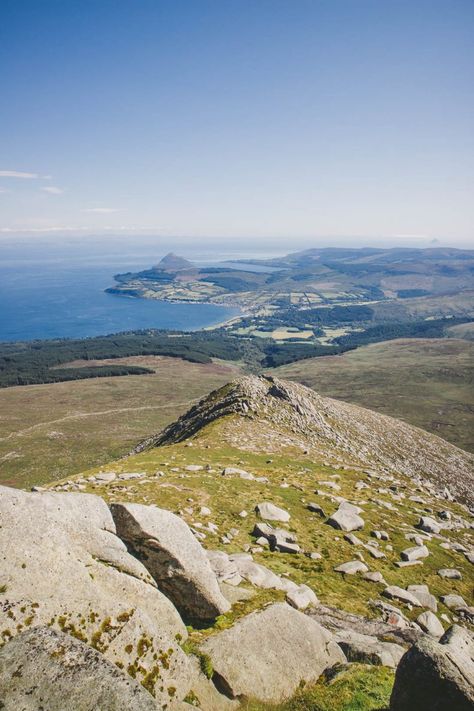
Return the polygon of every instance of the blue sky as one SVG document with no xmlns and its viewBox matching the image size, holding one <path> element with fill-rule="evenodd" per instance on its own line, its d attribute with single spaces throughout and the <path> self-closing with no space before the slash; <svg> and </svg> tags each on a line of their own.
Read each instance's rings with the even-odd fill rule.
<svg viewBox="0 0 474 711">
<path fill-rule="evenodd" d="M 72 234 L 153 233 L 223 238 L 270 237 L 279 240 L 320 237 L 332 240 L 346 238 L 422 243 L 438 238 L 442 244 L 467 244 L 474 236 L 474 0 L 212 0 L 0 0 L 0 236 L 22 232 Z"/>
</svg>

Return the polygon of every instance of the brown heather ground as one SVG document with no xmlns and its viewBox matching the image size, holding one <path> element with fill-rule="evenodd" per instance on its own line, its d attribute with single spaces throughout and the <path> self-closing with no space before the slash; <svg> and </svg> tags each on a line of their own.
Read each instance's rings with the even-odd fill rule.
<svg viewBox="0 0 474 711">
<path fill-rule="evenodd" d="M 142 439 L 158 431 L 188 409 L 194 401 L 236 376 L 236 365 L 216 363 L 207 365 L 194 364 L 180 359 L 156 357 L 116 359 L 114 363 L 132 363 L 157 369 L 153 375 L 101 378 L 51 384 L 8 388 L 0 390 L 0 484 L 25 487 L 69 476 L 95 465 L 100 465 L 125 454 Z"/>
</svg>

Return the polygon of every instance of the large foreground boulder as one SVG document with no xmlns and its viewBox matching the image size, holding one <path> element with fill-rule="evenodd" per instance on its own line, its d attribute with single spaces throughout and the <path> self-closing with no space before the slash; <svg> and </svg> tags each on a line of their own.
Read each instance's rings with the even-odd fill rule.
<svg viewBox="0 0 474 711">
<path fill-rule="evenodd" d="M 177 642 L 187 637 L 186 629 L 175 607 L 160 591 L 144 566 L 128 552 L 124 543 L 117 537 L 113 520 L 107 505 L 97 496 L 78 493 L 30 493 L 4 487 L 0 487 L 0 617 L 1 641 L 6 641 L 28 627 L 47 626 L 68 633 L 101 652 L 107 659 L 127 671 L 139 681 L 146 681 L 149 688 L 164 705 L 170 701 L 168 689 L 172 688 L 176 698 L 183 698 L 189 690 L 192 673 L 188 659 Z"/>
<path fill-rule="evenodd" d="M 171 512 L 155 507 L 126 503 L 122 504 L 112 504 L 111 509 L 118 534 L 145 566 L 162 591 L 169 597 L 181 613 L 190 619 L 209 620 L 229 610 L 231 606 L 219 589 L 218 581 L 204 550 L 184 521 Z"/>
<path fill-rule="evenodd" d="M 316 681 L 325 669 L 346 661 L 343 652 L 333 639 L 333 635 L 309 617 L 284 603 L 277 603 L 260 612 L 253 613 L 238 622 L 231 628 L 209 638 L 200 649 L 211 658 L 214 671 L 213 680 L 219 690 L 232 698 L 253 698 L 266 702 L 277 703 L 290 697 L 302 682 L 308 683 Z"/>
<path fill-rule="evenodd" d="M 0 649 L 0 708 L 4 711 L 63 711 L 68 708 L 77 711 L 148 711 L 157 711 L 162 708 L 140 684 L 122 672 L 97 651 L 69 635 L 44 627 L 37 627 L 23 632 Z"/>
<path fill-rule="evenodd" d="M 422 637 L 402 658 L 398 667 L 390 702 L 390 711 L 445 711 L 449 709 L 460 711 L 471 711 L 474 707 L 474 635 L 466 629 L 454 624 L 438 642 L 428 636 Z"/>
</svg>

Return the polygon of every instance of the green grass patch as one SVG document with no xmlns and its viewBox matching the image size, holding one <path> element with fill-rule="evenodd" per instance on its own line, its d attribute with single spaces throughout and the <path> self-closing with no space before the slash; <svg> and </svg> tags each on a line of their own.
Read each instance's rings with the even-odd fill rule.
<svg viewBox="0 0 474 711">
<path fill-rule="evenodd" d="M 308 688 L 303 688 L 290 700 L 282 704 L 272 705 L 267 705 L 257 702 L 249 702 L 242 705 L 243 711 L 383 711 L 388 710 L 390 696 L 394 679 L 394 672 L 384 667 L 371 667 L 363 665 L 351 665 L 351 667 L 337 674 L 333 680 L 328 680 L 323 677 L 315 685 Z"/>
</svg>

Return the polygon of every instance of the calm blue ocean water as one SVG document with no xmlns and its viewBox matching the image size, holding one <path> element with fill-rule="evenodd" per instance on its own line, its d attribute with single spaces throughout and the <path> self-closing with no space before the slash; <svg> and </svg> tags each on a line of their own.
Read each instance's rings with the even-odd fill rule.
<svg viewBox="0 0 474 711">
<path fill-rule="evenodd" d="M 0 341 L 27 340 L 63 337 L 83 337 L 151 327 L 169 329 L 194 330 L 218 323 L 237 314 L 237 309 L 203 304 L 174 304 L 127 298 L 105 293 L 103 289 L 114 284 L 113 275 L 118 272 L 148 268 L 171 248 L 191 259 L 207 262 L 255 255 L 245 253 L 240 255 L 231 250 L 216 252 L 215 247 L 196 246 L 179 248 L 172 244 L 151 245 L 121 242 L 103 246 L 92 243 L 51 244 L 0 242 Z"/>
</svg>

